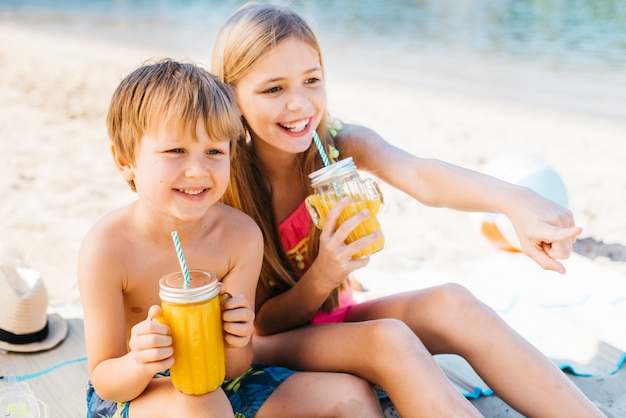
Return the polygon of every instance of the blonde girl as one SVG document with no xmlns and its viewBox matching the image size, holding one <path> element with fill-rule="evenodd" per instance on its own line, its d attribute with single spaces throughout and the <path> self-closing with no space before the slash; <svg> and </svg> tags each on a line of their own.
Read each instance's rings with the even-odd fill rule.
<svg viewBox="0 0 626 418">
<path fill-rule="evenodd" d="M 452 386 L 431 355 L 450 352 L 463 356 L 498 395 L 525 416 L 597 417 L 603 415 L 560 370 L 464 288 L 454 283 L 356 304 L 350 295 L 349 274 L 366 265 L 369 259 L 353 260 L 352 256 L 379 238 L 375 233 L 348 245 L 344 241 L 349 232 L 368 216 L 366 209 L 338 227 L 335 220 L 349 201 L 347 197 L 330 212 L 321 231 L 313 227 L 302 202 L 311 191 L 307 175 L 323 165 L 311 137 L 316 130 L 329 153 L 341 158 L 352 157 L 358 168 L 375 174 L 378 178 L 427 205 L 470 211 L 492 211 L 506 214 L 512 220 L 525 253 L 546 269 L 565 271 L 558 259 L 568 257 L 576 236 L 581 232 L 568 210 L 524 188 L 436 160 L 419 158 L 395 147 L 370 130 L 355 126 L 344 126 L 335 139 L 327 127 L 327 108 L 322 55 L 316 37 L 306 22 L 291 9 L 267 4 L 249 3 L 237 10 L 222 27 L 213 50 L 212 71 L 233 87 L 247 133 L 232 164 L 231 181 L 222 201 L 252 216 L 263 231 L 265 250 L 255 308 L 255 360 L 302 370 L 352 373 L 384 388 L 403 417 L 476 417 L 481 413 Z"/>
</svg>

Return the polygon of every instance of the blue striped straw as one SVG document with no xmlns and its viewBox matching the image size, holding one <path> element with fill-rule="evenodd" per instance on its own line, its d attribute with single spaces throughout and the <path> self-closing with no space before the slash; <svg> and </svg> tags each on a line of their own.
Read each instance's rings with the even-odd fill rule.
<svg viewBox="0 0 626 418">
<path fill-rule="evenodd" d="M 189 288 L 190 284 L 190 278 L 187 266 L 184 257 L 179 239 L 177 231 L 173 231 L 171 234 L 173 239 L 177 255 L 179 262 L 184 278 L 184 288 Z"/>
<path fill-rule="evenodd" d="M 330 164 L 328 157 L 319 137 L 316 131 L 313 131 L 313 138 L 319 153 L 325 166 L 329 166 Z"/>
<path fill-rule="evenodd" d="M 313 131 L 313 138 L 319 153 L 325 166 L 329 166 L 330 164 L 327 154 L 316 131 Z M 340 198 L 342 197 L 342 193 L 341 188 L 337 179 L 333 179 L 333 187 L 337 196 Z"/>
</svg>

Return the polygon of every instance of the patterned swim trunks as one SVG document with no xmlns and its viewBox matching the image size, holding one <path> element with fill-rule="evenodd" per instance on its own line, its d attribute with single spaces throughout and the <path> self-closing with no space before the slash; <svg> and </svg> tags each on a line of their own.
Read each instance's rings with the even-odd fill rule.
<svg viewBox="0 0 626 418">
<path fill-rule="evenodd" d="M 253 364 L 243 375 L 223 383 L 222 388 L 228 397 L 233 408 L 235 418 L 252 418 L 263 404 L 282 382 L 295 373 L 295 371 L 281 367 Z M 87 390 L 87 405 L 88 409 L 87 418 L 128 418 L 130 402 L 117 403 L 102 400 L 97 394 L 89 380 Z M 169 376 L 169 371 L 155 375 L 155 378 Z"/>
<path fill-rule="evenodd" d="M 232 380 L 225 382 L 222 387 L 229 399 L 235 413 L 235 418 L 252 418 L 258 411 L 262 405 L 276 389 L 279 385 L 296 372 L 290 369 L 281 367 L 253 364 L 246 373 Z"/>
</svg>

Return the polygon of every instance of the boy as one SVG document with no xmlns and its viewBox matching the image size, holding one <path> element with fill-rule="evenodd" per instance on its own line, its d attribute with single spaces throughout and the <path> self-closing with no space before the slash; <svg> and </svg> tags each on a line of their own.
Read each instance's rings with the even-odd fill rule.
<svg viewBox="0 0 626 418">
<path fill-rule="evenodd" d="M 103 217 L 84 238 L 79 255 L 78 277 L 83 309 L 90 381 L 88 387 L 88 416 L 175 416 L 231 417 L 235 414 L 223 389 L 199 396 L 188 396 L 176 391 L 168 377 L 157 377 L 174 363 L 169 327 L 151 319 L 160 315 L 158 280 L 166 274 L 180 269 L 170 232 L 177 230 L 189 269 L 203 269 L 215 272 L 222 284 L 222 291 L 234 295 L 222 303 L 227 380 L 239 376 L 249 368 L 252 357 L 251 339 L 255 290 L 261 266 L 263 245 L 261 231 L 248 216 L 219 202 L 227 186 L 230 173 L 230 158 L 243 131 L 232 90 L 208 72 L 194 65 L 165 60 L 136 69 L 122 81 L 113 95 L 107 120 L 113 158 L 123 177 L 137 194 L 137 200 Z"/>
</svg>

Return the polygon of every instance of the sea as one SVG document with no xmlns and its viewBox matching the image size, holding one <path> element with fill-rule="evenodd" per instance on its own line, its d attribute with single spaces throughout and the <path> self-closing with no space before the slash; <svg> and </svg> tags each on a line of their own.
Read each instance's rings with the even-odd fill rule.
<svg viewBox="0 0 626 418">
<path fill-rule="evenodd" d="M 366 79 L 505 100 L 512 100 L 539 106 L 548 106 L 626 122 L 626 0 L 294 0 L 281 2 L 297 10 L 311 23 L 321 42 L 327 69 L 341 72 L 346 76 L 355 75 Z M 227 16 L 246 1 L 229 0 L 0 0 L 0 24 L 13 24 L 87 37 L 175 50 L 206 61 L 217 32 Z"/>
</svg>

